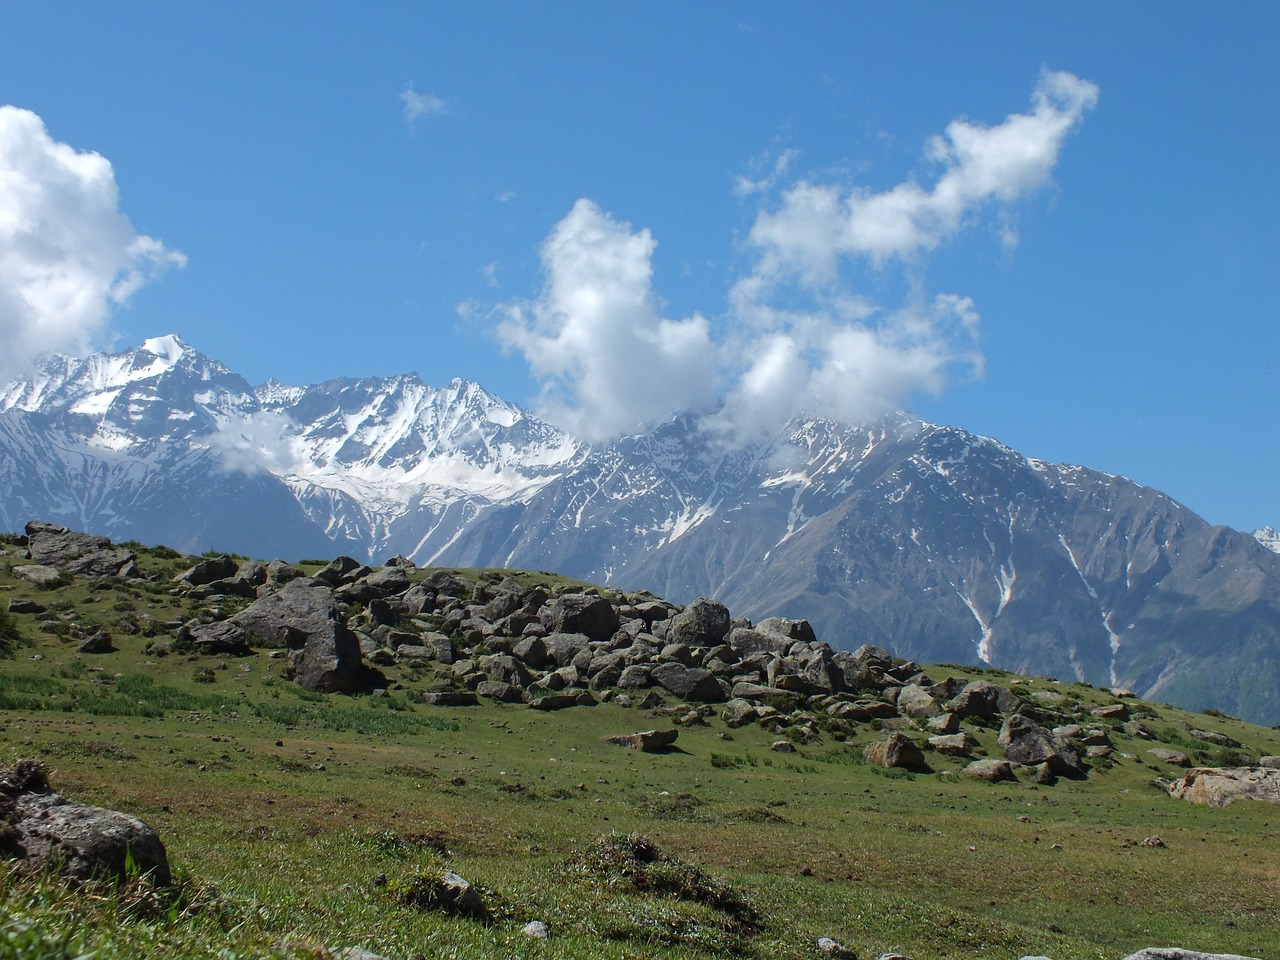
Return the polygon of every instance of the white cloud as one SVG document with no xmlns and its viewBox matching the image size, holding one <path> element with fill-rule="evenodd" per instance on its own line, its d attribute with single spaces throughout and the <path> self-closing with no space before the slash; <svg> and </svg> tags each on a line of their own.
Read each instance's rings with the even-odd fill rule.
<svg viewBox="0 0 1280 960">
<path fill-rule="evenodd" d="M 706 320 L 698 315 L 677 321 L 662 318 L 653 295 L 651 258 L 656 245 L 648 230 L 634 231 L 630 225 L 612 218 L 589 200 L 579 200 L 545 240 L 541 253 L 547 279 L 540 297 L 533 303 L 508 305 L 496 332 L 506 348 L 519 350 L 543 385 L 538 411 L 586 440 L 599 440 L 621 435 L 679 410 L 702 407 L 713 394 L 717 366 Z"/>
<path fill-rule="evenodd" d="M 76 352 L 91 349 L 104 331 L 112 309 L 127 302 L 135 292 L 166 269 L 185 265 L 186 257 L 151 237 L 137 234 L 118 206 L 118 191 L 110 161 L 95 152 L 79 151 L 50 137 L 41 118 L 29 110 L 0 105 L 0 343 L 0 378 L 12 377 L 35 356 L 52 351 Z"/>
<path fill-rule="evenodd" d="M 799 155 L 799 151 L 793 148 L 782 149 L 775 155 L 770 151 L 766 151 L 753 158 L 748 165 L 748 173 L 734 176 L 734 192 L 739 198 L 772 190 L 777 182 L 786 172 L 792 163 Z"/>
<path fill-rule="evenodd" d="M 763 253 L 761 271 L 800 275 L 810 282 L 833 277 L 841 256 L 864 256 L 879 264 L 892 258 L 907 259 L 930 250 L 960 230 L 969 214 L 991 202 L 1010 204 L 1047 183 L 1066 137 L 1097 102 L 1097 87 L 1065 72 L 1043 73 L 1033 94 L 1031 114 L 1010 114 L 1003 123 L 990 127 L 956 119 L 927 145 L 927 158 L 944 169 L 929 189 L 911 179 L 881 193 L 802 181 L 785 191 L 779 209 L 759 215 L 749 238 Z M 1005 243 L 1015 242 L 1016 233 L 1005 231 Z"/>
<path fill-rule="evenodd" d="M 403 105 L 403 114 L 405 121 L 411 125 L 418 117 L 425 116 L 441 115 L 447 112 L 447 105 L 442 99 L 431 93 L 420 93 L 414 90 L 410 83 L 399 95 Z"/>
<path fill-rule="evenodd" d="M 778 207 L 759 213 L 748 238 L 754 264 L 731 288 L 728 321 L 718 339 L 700 315 L 676 322 L 661 317 L 652 285 L 653 237 L 614 219 L 589 200 L 580 200 L 551 233 L 541 251 L 548 280 L 533 304 L 508 305 L 497 332 L 502 343 L 521 352 L 543 386 L 539 412 L 590 441 L 612 438 L 679 409 L 703 409 L 717 391 L 723 400 L 706 425 L 727 442 L 738 445 L 766 440 L 795 415 L 828 416 L 848 422 L 867 422 L 899 408 L 917 393 L 938 394 L 953 380 L 982 378 L 985 362 L 979 344 L 980 315 L 972 299 L 957 293 L 929 293 L 920 275 L 926 254 L 958 233 L 982 208 L 993 207 L 1001 244 L 1011 249 L 1018 237 L 1010 205 L 1048 183 L 1065 138 L 1097 100 L 1097 88 L 1067 73 L 1045 73 L 1036 85 L 1031 113 L 1012 115 L 993 128 L 958 119 L 928 143 L 928 161 L 942 167 L 930 187 L 909 179 L 881 193 L 803 180 L 783 189 Z M 904 303 L 879 304 L 849 285 L 849 263 L 868 264 L 879 274 L 895 270 L 908 293 Z M 795 158 L 792 150 L 772 158 L 758 157 L 734 188 L 740 196 L 769 192 Z"/>
</svg>

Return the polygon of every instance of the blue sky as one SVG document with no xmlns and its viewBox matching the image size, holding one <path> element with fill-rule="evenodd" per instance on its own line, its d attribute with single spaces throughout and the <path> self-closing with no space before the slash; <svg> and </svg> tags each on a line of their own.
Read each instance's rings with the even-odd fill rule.
<svg viewBox="0 0 1280 960">
<path fill-rule="evenodd" d="M 1280 259 L 1280 5 L 1253 2 L 1224 13 L 1194 5 L 599 3 L 321 5 L 283 4 L 7 4 L 0 13 L 0 103 L 13 106 L 0 135 L 0 313 L 10 371 L 37 350 L 123 347 L 171 331 L 258 383 L 416 371 L 436 385 L 458 375 L 602 438 L 678 403 L 706 404 L 727 395 L 736 433 L 807 406 L 855 416 L 900 404 L 925 418 L 991 435 L 1029 455 L 1114 471 L 1166 491 L 1212 521 L 1247 529 L 1280 521 L 1276 499 Z M 54 260 L 62 287 L 31 294 L 31 265 Z"/>
</svg>

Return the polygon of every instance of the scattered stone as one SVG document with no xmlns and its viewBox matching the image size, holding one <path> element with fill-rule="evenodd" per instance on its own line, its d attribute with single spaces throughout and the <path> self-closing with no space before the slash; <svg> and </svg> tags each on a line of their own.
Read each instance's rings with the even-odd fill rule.
<svg viewBox="0 0 1280 960">
<path fill-rule="evenodd" d="M 1130 719 L 1130 712 L 1128 706 L 1122 703 L 1116 703 L 1095 708 L 1091 711 L 1091 715 L 1100 719 L 1105 719 L 1122 721 L 1126 721 Z"/>
<path fill-rule="evenodd" d="M 1161 762 L 1182 767 L 1191 767 L 1191 762 L 1186 754 L 1176 750 L 1168 748 L 1159 747 L 1148 749 L 1146 752 Z"/>
<path fill-rule="evenodd" d="M 661 752 L 675 743 L 678 737 L 678 729 L 669 730 L 652 730 L 630 734 L 605 736 L 604 742 L 615 745 L 640 750 L 644 752 Z"/>
<path fill-rule="evenodd" d="M 487 923 L 492 921 L 492 914 L 478 891 L 463 877 L 451 871 L 445 871 L 437 875 L 418 875 L 398 891 L 399 898 L 406 904 L 422 909 L 434 909 Z"/>
<path fill-rule="evenodd" d="M 166 886 L 172 881 L 167 855 L 156 831 L 141 820 L 122 813 L 69 800 L 52 791 L 41 766 L 33 760 L 21 760 L 13 767 L 0 769 L 0 857 L 15 861 L 22 871 L 35 874 L 50 868 L 65 877 L 80 880 L 101 879 L 119 882 L 130 879 L 132 869 L 157 886 Z"/>
<path fill-rule="evenodd" d="M 528 922 L 521 930 L 522 935 L 530 938 L 539 939 L 550 939 L 550 931 L 549 927 L 544 921 L 534 920 Z"/>
<path fill-rule="evenodd" d="M 467 691 L 438 691 L 420 693 L 417 699 L 419 703 L 432 706 L 447 707 L 477 706 L 479 702 L 476 692 Z"/>
<path fill-rule="evenodd" d="M 773 742 L 770 747 L 770 751 L 782 753 L 795 753 L 797 748 L 793 742 L 784 739 Z"/>
<path fill-rule="evenodd" d="M 928 744 L 931 749 L 948 756 L 961 757 L 970 755 L 978 742 L 966 732 L 952 734 L 932 736 L 928 738 Z"/>
<path fill-rule="evenodd" d="M 45 613 L 47 608 L 43 605 L 34 600 L 27 598 L 16 598 L 10 600 L 8 604 L 8 612 L 18 614 L 40 614 Z"/>
</svg>

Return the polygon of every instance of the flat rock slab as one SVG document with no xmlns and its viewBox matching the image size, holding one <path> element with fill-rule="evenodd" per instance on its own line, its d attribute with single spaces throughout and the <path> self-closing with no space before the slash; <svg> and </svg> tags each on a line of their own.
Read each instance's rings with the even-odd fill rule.
<svg viewBox="0 0 1280 960">
<path fill-rule="evenodd" d="M 608 736 L 603 739 L 607 743 L 646 752 L 658 752 L 667 748 L 674 744 L 678 737 L 678 732 L 675 728 L 668 730 L 653 730 L 629 734 Z"/>
</svg>

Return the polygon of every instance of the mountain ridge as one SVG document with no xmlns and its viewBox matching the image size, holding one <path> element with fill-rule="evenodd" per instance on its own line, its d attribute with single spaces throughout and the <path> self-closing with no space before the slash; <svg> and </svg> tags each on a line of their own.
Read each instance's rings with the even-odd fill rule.
<svg viewBox="0 0 1280 960">
<path fill-rule="evenodd" d="M 431 388 L 415 374 L 256 386 L 171 335 L 116 354 L 47 359 L 33 377 L 0 388 L 0 448 L 7 452 L 0 520 L 13 530 L 36 516 L 123 539 L 293 557 L 344 552 L 373 563 L 399 553 L 423 564 L 550 569 L 582 579 L 648 589 L 680 601 L 712 596 L 751 616 L 807 616 L 834 647 L 879 643 L 917 660 L 984 664 L 1133 689 L 1198 708 L 1217 707 L 1271 723 L 1280 721 L 1280 560 L 1254 536 L 1213 526 L 1161 492 L 1089 468 L 1034 460 L 993 439 L 897 413 L 868 426 L 805 418 L 753 447 L 731 448 L 697 416 L 678 415 L 647 432 L 592 447 L 467 380 Z"/>
</svg>

